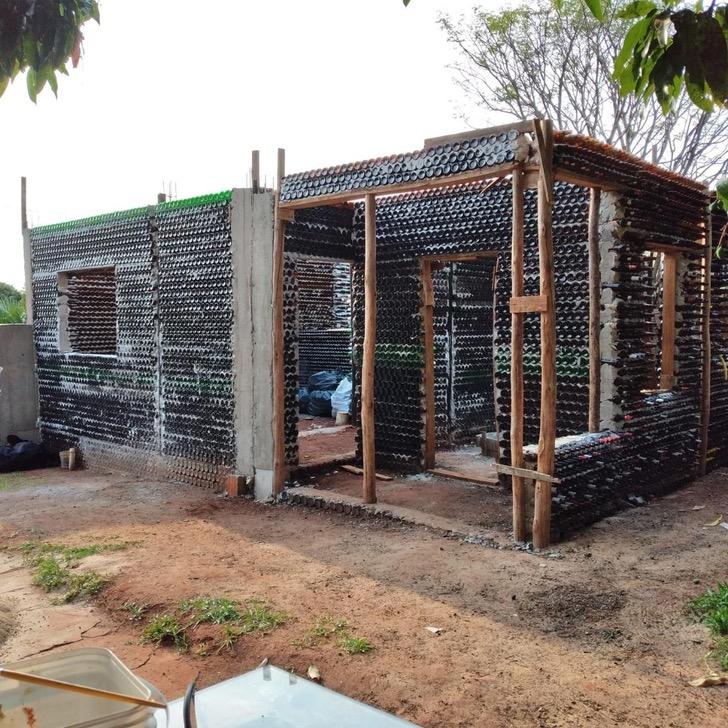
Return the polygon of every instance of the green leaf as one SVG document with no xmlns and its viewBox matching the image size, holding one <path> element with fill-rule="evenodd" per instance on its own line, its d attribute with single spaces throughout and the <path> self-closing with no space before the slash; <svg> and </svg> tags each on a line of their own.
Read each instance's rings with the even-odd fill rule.
<svg viewBox="0 0 728 728">
<path fill-rule="evenodd" d="M 1 97 L 7 88 L 9 84 L 10 78 L 6 76 L 5 78 L 0 78 L 0 97 Z"/>
<path fill-rule="evenodd" d="M 615 60 L 614 65 L 614 73 L 616 80 L 624 73 L 626 65 L 639 45 L 644 44 L 649 35 L 652 21 L 652 14 L 635 23 L 629 30 L 625 36 L 622 48 Z"/>
<path fill-rule="evenodd" d="M 710 89 L 715 100 L 724 103 L 728 97 L 728 46 L 722 29 L 716 19 L 705 13 L 698 16 L 698 26 L 699 44 L 697 49 L 707 84 Z"/>
<path fill-rule="evenodd" d="M 643 17 L 652 10 L 656 10 L 657 6 L 650 0 L 634 0 L 617 12 L 617 17 L 623 19 L 634 19 Z"/>
<path fill-rule="evenodd" d="M 28 71 L 26 79 L 28 93 L 31 100 L 35 103 L 37 102 L 37 90 L 36 86 L 37 82 L 37 78 L 35 70 L 31 67 Z"/>
<path fill-rule="evenodd" d="M 717 183 L 716 187 L 716 191 L 717 197 L 724 209 L 728 212 L 728 179 L 723 179 Z"/>
<path fill-rule="evenodd" d="M 602 0 L 583 0 L 585 4 L 595 18 L 600 21 L 604 21 L 604 9 L 602 4 Z"/>
</svg>

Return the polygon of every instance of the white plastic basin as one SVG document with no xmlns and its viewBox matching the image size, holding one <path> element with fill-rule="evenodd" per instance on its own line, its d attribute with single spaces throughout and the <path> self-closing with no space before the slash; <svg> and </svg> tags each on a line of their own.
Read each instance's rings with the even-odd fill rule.
<svg viewBox="0 0 728 728">
<path fill-rule="evenodd" d="M 0 677 L 0 728 L 155 728 L 157 724 L 153 709 L 34 685 Z M 91 687 L 162 701 L 161 695 L 130 671 L 110 650 L 99 648 L 85 648 L 25 660 L 17 663 L 4 665 L 6 668 Z"/>
</svg>

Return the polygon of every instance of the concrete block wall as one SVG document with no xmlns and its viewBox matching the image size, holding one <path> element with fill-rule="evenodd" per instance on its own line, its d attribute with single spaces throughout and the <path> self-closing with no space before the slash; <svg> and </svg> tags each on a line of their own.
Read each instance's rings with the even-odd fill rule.
<svg viewBox="0 0 728 728">
<path fill-rule="evenodd" d="M 4 444 L 6 437 L 10 434 L 14 434 L 24 439 L 38 439 L 38 433 L 36 428 L 38 411 L 37 396 L 37 381 L 35 369 L 35 357 L 33 341 L 33 329 L 31 324 L 0 324 L 0 444 Z"/>
</svg>

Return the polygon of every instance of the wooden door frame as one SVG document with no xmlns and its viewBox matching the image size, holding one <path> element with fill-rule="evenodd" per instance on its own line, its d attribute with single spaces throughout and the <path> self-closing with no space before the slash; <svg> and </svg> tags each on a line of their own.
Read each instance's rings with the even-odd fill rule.
<svg viewBox="0 0 728 728">
<path fill-rule="evenodd" d="M 426 469 L 435 468 L 436 438 L 435 434 L 434 357 L 434 291 L 432 281 L 433 264 L 459 262 L 472 262 L 484 259 L 494 259 L 496 263 L 494 277 L 497 272 L 497 260 L 502 251 L 478 251 L 466 253 L 455 253 L 447 255 L 428 255 L 419 257 L 420 267 L 421 310 L 423 332 L 423 374 L 424 392 L 422 400 L 424 413 L 425 435 L 424 464 Z"/>
</svg>

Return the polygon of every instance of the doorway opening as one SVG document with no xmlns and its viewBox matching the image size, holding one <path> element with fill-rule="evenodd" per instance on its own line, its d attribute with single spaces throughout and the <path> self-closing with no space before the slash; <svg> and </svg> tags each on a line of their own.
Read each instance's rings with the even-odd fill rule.
<svg viewBox="0 0 728 728">
<path fill-rule="evenodd" d="M 494 376 L 494 293 L 497 270 L 497 254 L 489 252 L 425 259 L 422 264 L 423 290 L 431 292 L 424 302 L 426 447 L 425 452 L 425 466 L 437 474 L 488 484 L 498 483 L 495 469 L 498 453 Z"/>
<path fill-rule="evenodd" d="M 295 273 L 297 293 L 296 322 L 298 357 L 298 465 L 304 469 L 313 469 L 333 463 L 350 461 L 355 455 L 355 429 L 351 421 L 352 365 L 351 275 L 351 263 L 307 256 L 302 256 L 295 259 Z"/>
</svg>

